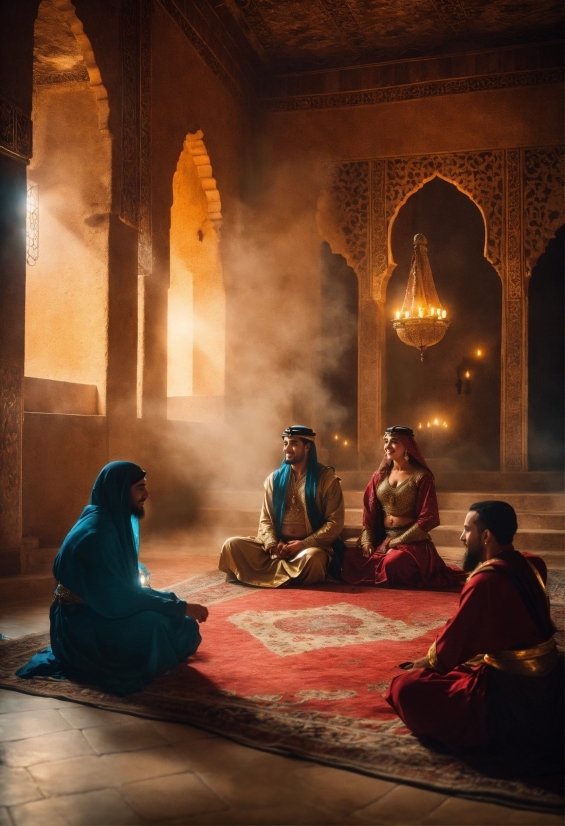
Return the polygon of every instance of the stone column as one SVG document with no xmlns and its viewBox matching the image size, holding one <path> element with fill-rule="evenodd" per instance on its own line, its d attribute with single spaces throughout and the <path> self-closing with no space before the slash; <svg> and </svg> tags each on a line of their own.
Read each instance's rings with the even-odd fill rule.
<svg viewBox="0 0 565 826">
<path fill-rule="evenodd" d="M 26 242 L 25 224 L 26 212 L 26 159 L 5 153 L 0 146 L 0 575 L 20 574 L 23 570 L 24 560 L 21 546 L 22 534 L 22 453 L 25 308 Z M 6 123 L 5 115 L 12 116 L 15 133 L 18 119 L 30 129 L 29 121 L 8 102 L 1 100 L 3 128 Z M 13 135 L 15 143 L 19 136 Z"/>
<path fill-rule="evenodd" d="M 501 394 L 501 471 L 527 471 L 527 415 L 528 411 L 527 352 L 527 319 L 524 295 L 523 274 L 522 187 L 521 158 L 519 149 L 510 149 L 505 152 L 506 204 L 506 243 L 503 288 L 501 372 L 502 381 Z"/>
<path fill-rule="evenodd" d="M 358 363 L 358 437 L 359 469 L 373 468 L 376 460 L 382 427 L 382 412 L 384 407 L 386 390 L 384 364 L 384 304 L 367 297 L 359 296 Z"/>
</svg>

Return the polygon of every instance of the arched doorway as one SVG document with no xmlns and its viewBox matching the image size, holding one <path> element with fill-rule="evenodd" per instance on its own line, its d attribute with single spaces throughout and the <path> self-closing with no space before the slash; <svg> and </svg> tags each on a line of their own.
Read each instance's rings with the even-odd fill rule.
<svg viewBox="0 0 565 826">
<path fill-rule="evenodd" d="M 187 135 L 173 179 L 173 204 L 171 210 L 170 251 L 170 283 L 168 305 L 168 372 L 167 376 L 168 418 L 189 421 L 201 421 L 224 417 L 225 356 L 225 295 L 219 251 L 221 212 L 220 198 L 212 172 L 212 166 L 204 145 L 202 132 Z"/>
<path fill-rule="evenodd" d="M 528 290 L 528 469 L 562 471 L 565 465 L 565 445 L 564 422 L 565 418 L 564 389 L 564 316 L 565 300 L 563 275 L 565 267 L 564 257 L 565 227 L 560 227 L 533 269 Z"/>
<path fill-rule="evenodd" d="M 324 396 L 324 403 L 319 412 L 322 445 L 329 448 L 330 463 L 341 468 L 357 467 L 358 373 L 358 280 L 353 269 L 348 266 L 343 256 L 333 253 L 329 244 L 324 242 L 321 248 L 321 330 L 322 344 L 320 354 L 322 387 Z"/>
<path fill-rule="evenodd" d="M 108 233 L 111 198 L 111 142 L 107 127 L 107 98 L 89 43 L 71 5 L 57 0 L 41 0 L 35 25 L 33 107 L 34 151 L 28 170 L 28 191 L 37 194 L 38 235 L 32 240 L 26 275 L 25 410 L 55 413 L 101 414 L 105 412 L 106 392 L 108 290 Z"/>
<path fill-rule="evenodd" d="M 472 201 L 452 184 L 437 176 L 409 197 L 394 221 L 391 238 L 393 258 L 397 265 L 388 284 L 385 307 L 386 341 L 386 420 L 389 425 L 405 424 L 419 431 L 424 452 L 434 459 L 437 468 L 498 470 L 500 450 L 501 316 L 502 287 L 497 273 L 484 256 L 484 222 L 482 214 Z M 430 262 L 438 293 L 451 321 L 450 328 L 441 342 L 426 351 L 424 364 L 420 362 L 417 350 L 401 343 L 389 322 L 402 304 L 408 278 L 414 235 L 419 231 L 427 237 Z M 463 379 L 458 393 L 458 377 Z"/>
</svg>

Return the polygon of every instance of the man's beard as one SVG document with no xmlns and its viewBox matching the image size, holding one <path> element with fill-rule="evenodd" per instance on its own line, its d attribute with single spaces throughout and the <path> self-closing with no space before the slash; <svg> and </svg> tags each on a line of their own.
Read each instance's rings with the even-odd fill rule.
<svg viewBox="0 0 565 826">
<path fill-rule="evenodd" d="M 480 551 L 469 548 L 467 548 L 464 555 L 462 562 L 462 567 L 465 572 L 469 573 L 473 571 L 482 561 L 480 554 Z"/>
<path fill-rule="evenodd" d="M 137 519 L 142 519 L 145 515 L 144 507 L 143 503 L 137 504 L 139 505 L 132 504 L 131 509 L 132 515 L 136 516 L 139 518 Z"/>
</svg>

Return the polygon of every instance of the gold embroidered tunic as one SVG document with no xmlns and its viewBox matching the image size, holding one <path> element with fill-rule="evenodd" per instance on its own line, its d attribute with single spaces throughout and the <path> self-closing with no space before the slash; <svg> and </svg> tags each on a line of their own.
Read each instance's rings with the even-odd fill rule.
<svg viewBox="0 0 565 826">
<path fill-rule="evenodd" d="M 318 464 L 319 472 L 316 503 L 325 520 L 319 530 L 313 531 L 307 512 L 305 496 L 306 473 L 296 479 L 293 471 L 287 489 L 282 527 L 282 541 L 300 541 L 301 549 L 292 559 L 272 558 L 271 552 L 278 544 L 273 503 L 273 474 L 269 475 L 264 485 L 265 489 L 257 537 L 232 537 L 225 542 L 221 554 L 219 568 L 231 577 L 248 584 L 266 587 L 278 587 L 290 580 L 304 584 L 311 584 L 325 580 L 327 567 L 333 556 L 332 543 L 340 536 L 344 523 L 344 504 L 340 481 L 332 468 Z"/>
</svg>

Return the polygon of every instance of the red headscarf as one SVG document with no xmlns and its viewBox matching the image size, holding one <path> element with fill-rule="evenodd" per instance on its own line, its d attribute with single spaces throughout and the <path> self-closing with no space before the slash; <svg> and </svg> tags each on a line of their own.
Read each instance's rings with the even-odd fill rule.
<svg viewBox="0 0 565 826">
<path fill-rule="evenodd" d="M 407 432 L 409 428 L 396 429 L 395 427 L 386 429 L 385 434 L 394 435 L 394 437 L 401 441 L 409 455 L 414 460 L 420 465 L 431 473 L 433 479 L 433 474 L 426 462 L 418 446 L 414 437 Z M 377 471 L 379 473 L 387 470 L 389 462 L 385 453 Z"/>
</svg>

